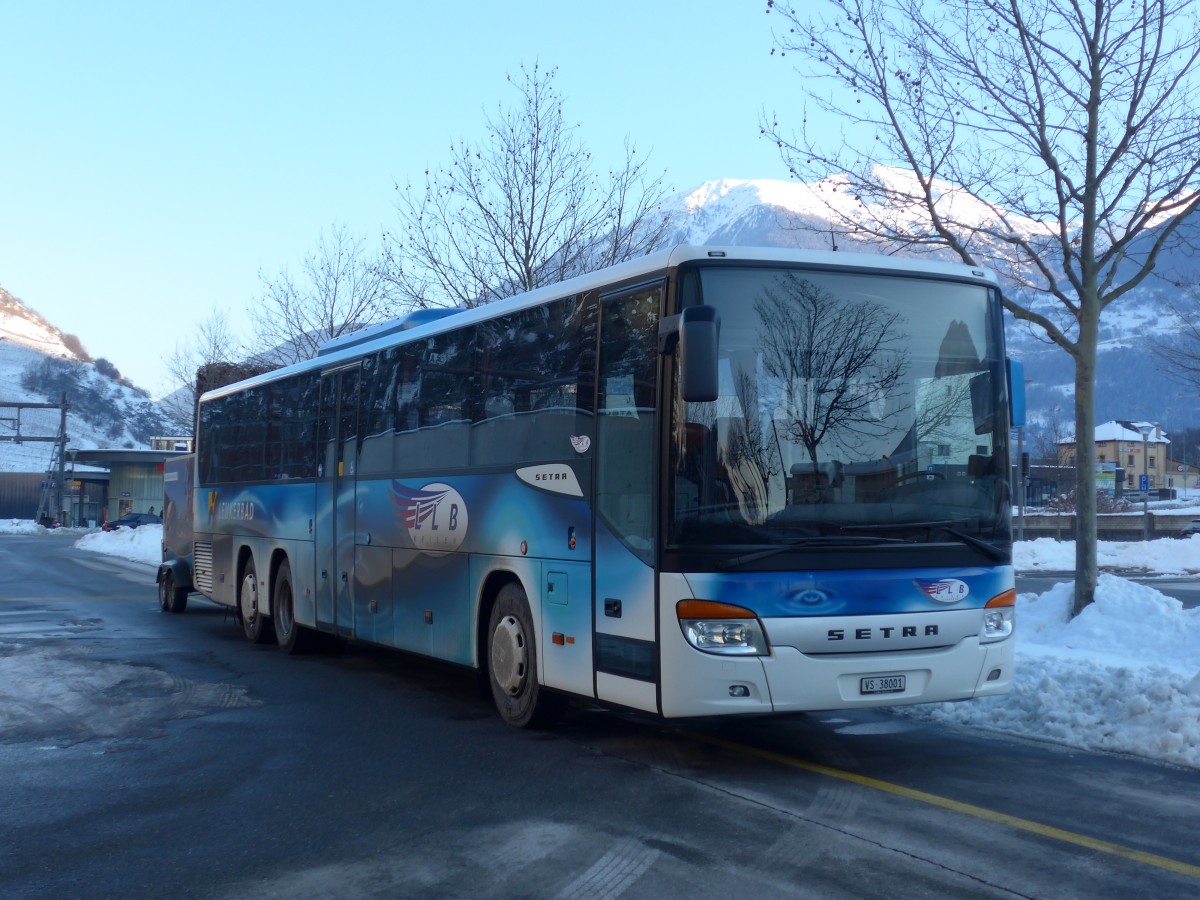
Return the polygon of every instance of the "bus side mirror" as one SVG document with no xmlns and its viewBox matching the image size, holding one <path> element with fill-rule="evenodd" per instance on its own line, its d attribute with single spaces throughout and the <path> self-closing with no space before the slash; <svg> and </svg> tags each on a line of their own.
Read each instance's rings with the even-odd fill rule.
<svg viewBox="0 0 1200 900">
<path fill-rule="evenodd" d="M 1008 391 L 1011 415 L 1011 426 L 1016 427 L 1024 427 L 1026 419 L 1026 408 L 1025 385 L 1023 363 L 1010 357 L 1007 361 Z"/>
<path fill-rule="evenodd" d="M 715 307 L 701 305 L 684 308 L 680 317 L 678 346 L 680 358 L 681 395 L 686 402 L 711 402 L 717 400 L 719 393 L 718 361 L 720 320 Z"/>
</svg>

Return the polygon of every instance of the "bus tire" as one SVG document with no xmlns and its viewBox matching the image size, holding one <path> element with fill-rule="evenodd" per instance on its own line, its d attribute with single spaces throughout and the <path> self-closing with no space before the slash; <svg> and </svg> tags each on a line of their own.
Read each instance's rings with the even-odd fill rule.
<svg viewBox="0 0 1200 900">
<path fill-rule="evenodd" d="M 306 652 L 310 648 L 312 633 L 296 623 L 294 611 L 294 589 L 289 562 L 285 559 L 281 563 L 276 575 L 273 593 L 272 608 L 275 638 L 281 651 L 288 654 L 298 654 Z"/>
<path fill-rule="evenodd" d="M 176 587 L 173 572 L 167 571 L 163 575 L 159 583 L 159 595 L 160 607 L 163 611 L 167 611 L 178 614 L 186 610 L 188 594 L 187 590 Z"/>
<path fill-rule="evenodd" d="M 253 558 L 248 558 L 244 569 L 242 581 L 239 586 L 237 612 L 245 637 L 254 644 L 264 643 L 273 635 L 266 618 L 260 610 L 256 572 Z"/>
<path fill-rule="evenodd" d="M 536 727 L 548 725 L 560 718 L 567 705 L 566 697 L 547 690 L 539 684 L 536 646 L 532 621 L 525 592 L 519 584 L 509 583 L 500 590 L 489 619 L 487 650 L 487 668 L 493 699 L 503 720 L 514 727 Z"/>
</svg>

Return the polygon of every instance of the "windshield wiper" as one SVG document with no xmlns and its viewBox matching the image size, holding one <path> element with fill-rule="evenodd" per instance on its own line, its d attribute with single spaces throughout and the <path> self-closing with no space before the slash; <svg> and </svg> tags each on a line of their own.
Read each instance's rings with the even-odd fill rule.
<svg viewBox="0 0 1200 900">
<path fill-rule="evenodd" d="M 722 562 L 719 567 L 723 569 L 735 568 L 768 558 L 792 550 L 808 546 L 841 547 L 870 545 L 875 546 L 883 544 L 904 544 L 909 542 L 899 538 L 889 538 L 876 536 L 834 535 L 813 535 L 792 540 L 782 544 L 741 556 L 731 558 Z"/>
<path fill-rule="evenodd" d="M 893 531 L 911 529 L 936 529 L 956 539 L 960 542 L 979 550 L 992 559 L 998 562 L 1007 562 L 1010 556 L 1006 551 L 989 542 L 961 530 L 958 526 L 968 523 L 972 520 L 937 520 L 933 521 L 904 522 L 900 521 L 885 524 L 845 525 L 840 528 L 845 531 Z"/>
</svg>

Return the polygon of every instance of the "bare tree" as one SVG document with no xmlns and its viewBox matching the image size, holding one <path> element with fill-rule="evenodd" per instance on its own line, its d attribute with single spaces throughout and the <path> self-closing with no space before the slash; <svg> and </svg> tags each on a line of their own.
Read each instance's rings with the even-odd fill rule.
<svg viewBox="0 0 1200 900">
<path fill-rule="evenodd" d="M 304 257 L 301 276 L 297 281 L 285 270 L 272 278 L 260 272 L 264 292 L 250 314 L 254 324 L 256 344 L 248 355 L 255 360 L 276 365 L 285 365 L 312 358 L 321 345 L 329 340 L 381 321 L 394 314 L 390 286 L 380 259 L 368 252 L 363 238 L 350 235 L 344 227 L 336 225 L 320 237 L 317 249 Z"/>
<path fill-rule="evenodd" d="M 739 368 L 735 374 L 734 387 L 740 413 L 737 419 L 737 428 L 728 443 L 731 467 L 737 468 L 744 463 L 752 467 L 762 488 L 761 507 L 767 509 L 769 501 L 770 489 L 775 479 L 783 470 L 783 461 L 779 451 L 778 443 L 773 434 L 768 434 L 767 427 L 760 414 L 760 399 L 758 393 L 758 380 L 751 373 Z"/>
<path fill-rule="evenodd" d="M 778 381 L 783 390 L 782 404 L 788 418 L 783 436 L 806 447 L 815 473 L 818 465 L 818 446 L 827 439 L 843 446 L 852 446 L 861 438 L 879 433 L 896 411 L 886 412 L 883 400 L 896 391 L 909 364 L 898 327 L 900 317 L 880 305 L 868 302 L 846 303 L 827 290 L 795 274 L 786 273 L 754 303 L 762 324 L 759 336 L 764 371 Z"/>
<path fill-rule="evenodd" d="M 603 177 L 595 173 L 591 153 L 578 139 L 577 126 L 566 120 L 563 96 L 554 88 L 555 69 L 544 70 L 535 65 L 531 71 L 522 66 L 519 78 L 507 78 L 519 93 L 519 105 L 487 119 L 484 139 L 476 144 L 460 141 L 451 148 L 449 165 L 425 173 L 424 188 L 397 186 L 399 231 L 387 237 L 389 271 L 401 303 L 412 308 L 443 306 L 472 307 L 653 251 L 664 243 L 667 221 L 659 206 L 664 196 L 662 177 L 649 174 L 647 160 L 626 140 L 623 165 Z"/>
<path fill-rule="evenodd" d="M 194 413 L 197 397 L 196 374 L 201 367 L 217 363 L 228 363 L 240 359 L 244 354 L 230 327 L 227 310 L 214 310 L 198 327 L 192 339 L 177 342 L 174 348 L 163 360 L 168 377 L 175 388 L 159 401 L 159 408 L 180 435 L 192 435 L 194 426 Z"/>
<path fill-rule="evenodd" d="M 833 218 L 848 235 L 909 251 L 947 251 L 969 264 L 995 266 L 1018 287 L 1004 299 L 1007 310 L 1068 353 L 1074 361 L 1079 505 L 1074 613 L 1092 601 L 1097 580 L 1094 453 L 1096 353 L 1101 312 L 1148 279 L 1162 250 L 1179 238 L 1178 225 L 1200 205 L 1200 127 L 1197 76 L 1200 34 L 1191 0 L 957 0 L 952 5 L 924 0 L 828 0 L 831 16 L 810 20 L 791 4 L 767 0 L 793 27 L 778 37 L 780 48 L 804 59 L 809 98 L 816 108 L 840 115 L 848 128 L 839 146 L 829 146 L 827 132 L 785 134 L 775 119 L 762 124 L 797 178 L 822 183 Z"/>
<path fill-rule="evenodd" d="M 1063 426 L 1061 407 L 1055 404 L 1049 412 L 1045 421 L 1026 428 L 1026 438 L 1032 457 L 1044 465 L 1060 465 L 1063 457 L 1062 447 L 1069 443 L 1073 446 L 1074 442 L 1069 430 Z"/>
</svg>

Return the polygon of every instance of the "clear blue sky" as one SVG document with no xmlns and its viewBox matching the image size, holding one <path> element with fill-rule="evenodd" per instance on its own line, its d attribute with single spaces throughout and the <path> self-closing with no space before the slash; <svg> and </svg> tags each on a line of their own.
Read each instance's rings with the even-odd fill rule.
<svg viewBox="0 0 1200 900">
<path fill-rule="evenodd" d="M 787 61 L 771 56 L 772 31 L 783 19 L 765 14 L 765 0 L 680 0 L 377 2 L 38 2 L 0 5 L 0 98 L 5 126 L 0 155 L 0 284 L 155 395 L 171 387 L 163 377 L 162 358 L 216 309 L 229 310 L 235 328 L 246 329 L 245 309 L 261 294 L 260 270 L 271 276 L 298 265 L 334 222 L 375 243 L 380 232 L 394 224 L 394 187 L 445 161 L 452 141 L 482 137 L 485 115 L 517 100 L 504 75 L 526 65 L 556 66 L 567 112 L 601 165 L 621 159 L 626 134 L 680 192 L 713 178 L 787 178 L 775 147 L 758 135 L 761 112 L 777 110 L 798 123 L 801 82 Z"/>
</svg>

